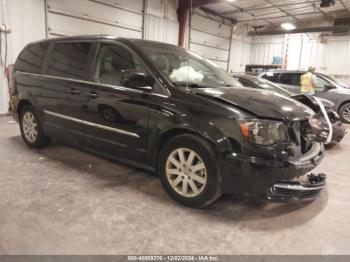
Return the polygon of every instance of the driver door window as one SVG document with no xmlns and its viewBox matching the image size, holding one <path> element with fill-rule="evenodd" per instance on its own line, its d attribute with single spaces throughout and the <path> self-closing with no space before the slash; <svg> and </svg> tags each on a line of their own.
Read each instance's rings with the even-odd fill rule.
<svg viewBox="0 0 350 262">
<path fill-rule="evenodd" d="M 138 58 L 132 53 L 127 49 L 122 46 L 113 44 L 102 44 L 98 55 L 95 74 L 94 77 L 95 82 L 105 84 L 117 86 L 121 86 L 121 82 L 122 72 L 125 70 L 134 70 L 141 73 L 146 73 L 146 69 Z"/>
</svg>

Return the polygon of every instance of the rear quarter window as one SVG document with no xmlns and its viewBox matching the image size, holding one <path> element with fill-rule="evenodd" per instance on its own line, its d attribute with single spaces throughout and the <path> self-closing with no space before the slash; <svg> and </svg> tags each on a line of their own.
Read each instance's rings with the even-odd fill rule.
<svg viewBox="0 0 350 262">
<path fill-rule="evenodd" d="M 24 49 L 20 54 L 15 64 L 14 70 L 17 71 L 40 74 L 44 60 L 46 52 L 48 49 L 49 43 L 47 42 L 42 42 L 44 43 L 39 43 L 31 44 L 24 48 Z"/>
<path fill-rule="evenodd" d="M 47 73 L 52 76 L 56 76 L 69 78 L 76 79 L 84 79 L 88 65 L 87 64 L 90 51 L 92 44 L 84 42 L 77 42 L 73 43 L 55 43 L 52 49 L 49 60 L 48 65 Z"/>
</svg>

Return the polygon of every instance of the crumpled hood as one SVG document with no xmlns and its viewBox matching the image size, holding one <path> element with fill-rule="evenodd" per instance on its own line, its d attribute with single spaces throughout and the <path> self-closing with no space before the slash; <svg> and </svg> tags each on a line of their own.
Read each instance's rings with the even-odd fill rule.
<svg viewBox="0 0 350 262">
<path fill-rule="evenodd" d="M 320 109 L 320 107 L 316 99 L 320 100 L 320 101 L 324 106 L 327 109 L 335 110 L 335 104 L 332 102 L 326 99 L 309 95 L 303 94 L 297 94 L 290 97 L 292 98 L 311 108 L 317 113 Z"/>
<path fill-rule="evenodd" d="M 315 113 L 312 110 L 296 100 L 286 97 L 274 92 L 250 88 L 197 88 L 190 90 L 196 94 L 204 96 L 226 104 L 228 104 L 246 111 L 261 118 L 267 118 L 285 120 L 289 121 L 306 119 Z"/>
</svg>

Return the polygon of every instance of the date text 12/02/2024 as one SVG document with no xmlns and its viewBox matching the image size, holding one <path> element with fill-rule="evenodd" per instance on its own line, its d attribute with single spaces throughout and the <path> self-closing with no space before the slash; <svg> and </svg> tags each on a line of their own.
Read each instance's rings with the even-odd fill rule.
<svg viewBox="0 0 350 262">
<path fill-rule="evenodd" d="M 159 255 L 161 256 L 128 256 L 128 261 L 217 261 L 220 259 L 216 256 L 199 255 L 197 256 L 165 256 Z"/>
</svg>

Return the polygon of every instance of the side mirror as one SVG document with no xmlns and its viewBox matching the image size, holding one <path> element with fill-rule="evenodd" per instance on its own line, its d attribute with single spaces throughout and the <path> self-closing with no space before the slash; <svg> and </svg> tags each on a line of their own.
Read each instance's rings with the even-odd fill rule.
<svg viewBox="0 0 350 262">
<path fill-rule="evenodd" d="M 337 88 L 335 86 L 331 84 L 328 84 L 324 86 L 324 91 L 328 91 L 332 89 L 333 89 Z"/>
<path fill-rule="evenodd" d="M 121 73 L 121 85 L 125 86 L 125 87 L 141 89 L 147 91 L 151 91 L 155 82 L 155 80 L 152 76 L 144 74 L 143 72 L 138 72 L 134 70 L 122 70 Z"/>
</svg>

